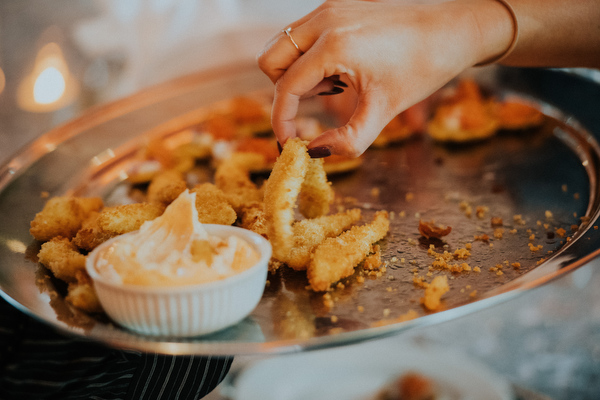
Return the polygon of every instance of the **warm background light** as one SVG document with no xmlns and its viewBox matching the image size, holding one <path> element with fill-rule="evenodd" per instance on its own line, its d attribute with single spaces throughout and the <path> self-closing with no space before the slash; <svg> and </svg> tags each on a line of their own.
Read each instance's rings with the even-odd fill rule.
<svg viewBox="0 0 600 400">
<path fill-rule="evenodd" d="M 62 108 L 73 102 L 79 91 L 79 84 L 73 77 L 70 72 L 68 66 L 61 50 L 57 43 L 52 42 L 45 45 L 38 53 L 35 62 L 32 72 L 24 78 L 19 87 L 17 93 L 17 102 L 19 107 L 27 111 L 36 112 L 48 112 L 57 110 Z"/>
<path fill-rule="evenodd" d="M 34 101 L 41 104 L 49 104 L 57 101 L 62 97 L 65 92 L 66 83 L 64 78 L 60 71 L 54 67 L 48 67 L 40 73 L 35 82 L 33 90 Z"/>
<path fill-rule="evenodd" d="M 0 94 L 2 93 L 5 87 L 5 76 L 4 72 L 0 67 Z"/>
</svg>

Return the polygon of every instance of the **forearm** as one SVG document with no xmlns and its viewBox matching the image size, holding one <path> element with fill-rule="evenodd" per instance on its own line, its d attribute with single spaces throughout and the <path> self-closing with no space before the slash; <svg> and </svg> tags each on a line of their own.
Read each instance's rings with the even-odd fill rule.
<svg viewBox="0 0 600 400">
<path fill-rule="evenodd" d="M 527 66 L 584 67 L 600 67 L 600 2 L 596 0 L 565 1 L 561 0 L 509 0 L 516 12 L 519 21 L 520 31 L 520 36 L 516 47 L 510 56 L 506 58 L 505 63 L 510 65 Z"/>
</svg>

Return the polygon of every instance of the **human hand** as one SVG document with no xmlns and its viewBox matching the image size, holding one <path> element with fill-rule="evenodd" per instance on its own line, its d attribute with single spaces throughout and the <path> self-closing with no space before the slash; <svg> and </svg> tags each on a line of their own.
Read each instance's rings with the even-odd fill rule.
<svg viewBox="0 0 600 400">
<path fill-rule="evenodd" d="M 273 38 L 257 57 L 259 66 L 276 85 L 272 114 L 272 126 L 281 145 L 288 139 L 297 136 L 294 119 L 301 99 L 318 93 L 331 91 L 334 86 L 331 77 L 338 77 L 357 92 L 356 108 L 344 126 L 328 130 L 310 142 L 309 149 L 316 155 L 334 154 L 355 157 L 363 153 L 390 120 L 397 114 L 427 97 L 465 69 L 501 50 L 493 47 L 483 48 L 473 8 L 480 2 L 467 0 L 436 4 L 409 4 L 394 2 L 377 2 L 342 0 L 329 0 L 303 18 L 290 25 L 294 43 L 282 32 Z"/>
</svg>

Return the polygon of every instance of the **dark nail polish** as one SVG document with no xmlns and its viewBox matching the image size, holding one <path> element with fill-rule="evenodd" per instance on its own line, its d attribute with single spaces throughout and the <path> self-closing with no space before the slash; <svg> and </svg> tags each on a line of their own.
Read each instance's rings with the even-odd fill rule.
<svg viewBox="0 0 600 400">
<path fill-rule="evenodd" d="M 346 83 L 340 80 L 334 80 L 333 82 L 334 86 L 338 86 L 341 87 L 346 88 L 349 86 Z"/>
<path fill-rule="evenodd" d="M 283 149 L 280 143 L 277 140 L 277 147 L 280 155 L 282 153 Z"/>
<path fill-rule="evenodd" d="M 331 152 L 329 148 L 324 146 L 320 146 L 322 147 L 317 147 L 309 149 L 308 148 L 308 153 L 311 158 L 322 158 L 327 157 L 331 155 Z"/>
<path fill-rule="evenodd" d="M 322 96 L 339 94 L 343 92 L 344 90 L 344 89 L 340 87 L 335 86 L 330 90 L 331 91 L 318 93 L 318 95 Z"/>
</svg>

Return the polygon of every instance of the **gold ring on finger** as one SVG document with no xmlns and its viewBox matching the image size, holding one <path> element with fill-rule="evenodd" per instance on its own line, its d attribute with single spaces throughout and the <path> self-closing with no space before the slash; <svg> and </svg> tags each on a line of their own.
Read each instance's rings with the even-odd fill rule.
<svg viewBox="0 0 600 400">
<path fill-rule="evenodd" d="M 292 28 L 293 27 L 289 27 L 281 31 L 289 38 L 289 39 L 296 49 L 302 54 L 304 54 L 304 52 L 300 49 L 298 45 L 293 38 L 291 34 Z"/>
</svg>

